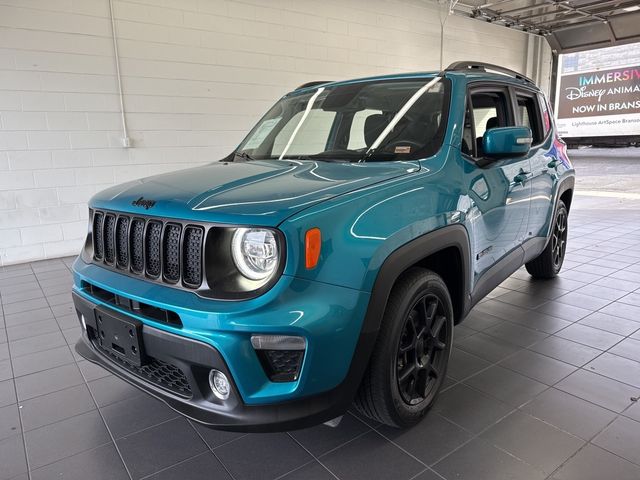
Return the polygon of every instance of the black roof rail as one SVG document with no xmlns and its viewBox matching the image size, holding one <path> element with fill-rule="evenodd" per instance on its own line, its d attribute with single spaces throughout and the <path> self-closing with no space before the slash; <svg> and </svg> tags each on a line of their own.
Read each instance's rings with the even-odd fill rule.
<svg viewBox="0 0 640 480">
<path fill-rule="evenodd" d="M 303 84 L 297 87 L 295 90 L 303 89 L 304 88 L 308 88 L 332 82 L 330 81 L 312 81 Z"/>
<path fill-rule="evenodd" d="M 468 61 L 461 61 L 450 64 L 445 71 L 461 71 L 476 70 L 485 72 L 488 70 L 492 70 L 524 81 L 535 85 L 534 81 L 528 77 L 522 74 L 510 69 L 492 64 L 480 62 Z"/>
</svg>

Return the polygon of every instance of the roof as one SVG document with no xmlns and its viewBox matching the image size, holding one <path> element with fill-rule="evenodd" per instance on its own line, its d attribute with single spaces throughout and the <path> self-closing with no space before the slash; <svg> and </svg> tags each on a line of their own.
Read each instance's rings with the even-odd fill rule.
<svg viewBox="0 0 640 480">
<path fill-rule="evenodd" d="M 455 2 L 454 13 L 519 30 L 545 36 L 551 47 L 559 53 L 566 53 L 631 43 L 640 42 L 640 1 L 622 0 L 568 0 L 564 1 L 548 0 L 464 0 L 464 2 Z"/>
</svg>

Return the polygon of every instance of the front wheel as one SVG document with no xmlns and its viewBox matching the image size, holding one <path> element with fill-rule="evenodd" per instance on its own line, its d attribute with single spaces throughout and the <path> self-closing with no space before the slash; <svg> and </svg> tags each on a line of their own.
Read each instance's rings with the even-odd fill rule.
<svg viewBox="0 0 640 480">
<path fill-rule="evenodd" d="M 565 257 L 568 231 L 568 211 L 563 201 L 559 200 L 552 228 L 551 236 L 544 251 L 537 257 L 525 265 L 528 272 L 535 278 L 541 278 L 545 279 L 554 278 L 560 271 Z"/>
<path fill-rule="evenodd" d="M 446 286 L 441 277 L 429 270 L 414 268 L 401 277 L 390 293 L 375 348 L 355 401 L 356 409 L 370 418 L 394 427 L 407 427 L 418 423 L 431 407 L 444 381 L 452 345 L 454 324 L 452 302 Z"/>
</svg>

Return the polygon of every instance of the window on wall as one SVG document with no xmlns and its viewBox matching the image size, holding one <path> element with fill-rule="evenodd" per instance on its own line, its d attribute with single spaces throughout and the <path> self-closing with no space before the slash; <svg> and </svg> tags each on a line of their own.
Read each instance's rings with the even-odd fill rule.
<svg viewBox="0 0 640 480">
<path fill-rule="evenodd" d="M 536 97 L 532 96 L 517 94 L 516 98 L 517 100 L 516 125 L 529 127 L 531 130 L 534 144 L 540 143 L 542 141 L 543 137 L 542 131 L 540 127 L 541 122 L 538 115 L 538 110 L 536 107 Z"/>
</svg>

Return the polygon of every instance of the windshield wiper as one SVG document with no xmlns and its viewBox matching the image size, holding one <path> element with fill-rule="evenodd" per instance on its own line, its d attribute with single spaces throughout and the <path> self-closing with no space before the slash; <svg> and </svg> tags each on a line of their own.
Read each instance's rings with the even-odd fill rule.
<svg viewBox="0 0 640 480">
<path fill-rule="evenodd" d="M 234 162 L 236 157 L 243 159 L 241 160 L 243 161 L 250 161 L 257 160 L 255 159 L 245 151 L 239 152 L 235 151 L 237 152 L 234 152 Z"/>
</svg>

